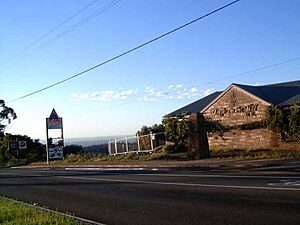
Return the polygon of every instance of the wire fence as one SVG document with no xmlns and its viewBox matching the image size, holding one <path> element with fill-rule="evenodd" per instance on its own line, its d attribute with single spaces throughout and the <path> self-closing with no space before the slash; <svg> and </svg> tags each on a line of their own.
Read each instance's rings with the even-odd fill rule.
<svg viewBox="0 0 300 225">
<path fill-rule="evenodd" d="M 151 133 L 150 131 L 150 134 L 146 135 L 126 137 L 120 139 L 110 140 L 109 139 L 108 147 L 109 155 L 127 154 L 128 153 L 132 152 L 132 153 L 153 152 L 155 148 L 162 146 L 166 144 L 165 132 L 157 133 Z"/>
</svg>

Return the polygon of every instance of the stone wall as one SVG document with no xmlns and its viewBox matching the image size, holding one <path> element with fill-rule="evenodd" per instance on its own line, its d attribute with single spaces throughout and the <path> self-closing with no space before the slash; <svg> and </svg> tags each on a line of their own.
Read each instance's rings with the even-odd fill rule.
<svg viewBox="0 0 300 225">
<path fill-rule="evenodd" d="M 208 134 L 208 140 L 210 149 L 214 150 L 229 149 L 277 149 L 296 150 L 300 150 L 300 141 L 288 142 L 282 141 L 281 134 L 268 129 L 256 129 L 254 130 L 232 130 L 223 134 L 223 136 L 219 136 L 215 134 Z"/>
<path fill-rule="evenodd" d="M 223 134 L 223 136 L 219 136 L 215 134 L 208 134 L 208 140 L 210 148 L 218 150 L 223 149 L 250 149 L 269 148 L 273 148 L 278 146 L 278 138 L 277 133 L 267 129 L 257 129 L 253 130 L 232 130 Z"/>
<path fill-rule="evenodd" d="M 220 122 L 225 125 L 238 125 L 260 120 L 264 119 L 265 115 L 264 110 L 265 112 L 265 107 L 269 104 L 257 98 L 235 86 L 233 86 L 228 90 L 215 102 L 203 112 L 204 116 L 209 119 Z"/>
<path fill-rule="evenodd" d="M 202 114 L 198 113 L 192 113 L 189 118 L 190 124 L 187 141 L 187 154 L 189 158 L 194 159 L 202 159 L 207 158 L 210 156 L 208 139 L 207 134 L 205 127 L 205 120 Z"/>
<path fill-rule="evenodd" d="M 239 88 L 239 87 L 232 85 L 214 102 L 202 112 L 205 118 L 211 120 L 216 121 L 224 125 L 238 125 L 245 124 L 265 119 L 265 108 L 270 104 Z M 232 130 L 223 134 L 223 136 L 219 136 L 215 134 L 208 134 L 209 147 L 212 149 L 271 149 L 277 148 L 284 149 L 300 149 L 300 142 L 284 142 L 282 139 L 280 134 L 268 129 L 257 129 L 253 130 Z"/>
</svg>

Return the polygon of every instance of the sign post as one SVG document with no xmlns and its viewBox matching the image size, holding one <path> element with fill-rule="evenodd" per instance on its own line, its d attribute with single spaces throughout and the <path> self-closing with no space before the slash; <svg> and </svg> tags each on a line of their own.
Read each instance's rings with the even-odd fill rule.
<svg viewBox="0 0 300 225">
<path fill-rule="evenodd" d="M 50 160 L 53 159 L 62 159 L 63 157 L 64 140 L 63 133 L 63 121 L 61 116 L 60 118 L 53 107 L 53 109 L 49 118 L 46 118 L 46 142 L 47 160 L 47 164 L 50 164 Z M 61 131 L 59 137 L 49 137 L 49 129 L 58 129 Z"/>
</svg>

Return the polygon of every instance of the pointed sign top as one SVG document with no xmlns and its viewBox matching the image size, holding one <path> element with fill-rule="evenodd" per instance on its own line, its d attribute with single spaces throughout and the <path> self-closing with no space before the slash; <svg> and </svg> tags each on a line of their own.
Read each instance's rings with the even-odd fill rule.
<svg viewBox="0 0 300 225">
<path fill-rule="evenodd" d="M 50 115 L 49 120 L 50 122 L 54 122 L 59 121 L 59 117 L 54 108 L 53 109 Z"/>
</svg>

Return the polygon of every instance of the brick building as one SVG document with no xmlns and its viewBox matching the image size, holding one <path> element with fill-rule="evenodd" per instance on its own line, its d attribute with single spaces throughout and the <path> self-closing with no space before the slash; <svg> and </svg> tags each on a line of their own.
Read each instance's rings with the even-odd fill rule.
<svg viewBox="0 0 300 225">
<path fill-rule="evenodd" d="M 295 103 L 300 106 L 300 80 L 288 82 L 259 86 L 242 85 L 233 83 L 222 92 L 215 92 L 199 100 L 181 108 L 167 115 L 168 116 L 173 116 L 180 115 L 184 112 L 190 114 L 194 112 L 200 112 L 206 118 L 224 125 L 239 125 L 262 120 L 265 119 L 265 107 L 272 105 L 277 105 L 287 107 Z M 226 132 L 222 135 L 212 134 L 208 134 L 208 141 L 211 149 L 224 149 L 228 148 L 235 149 L 277 148 L 290 149 L 300 149 L 300 141 L 290 142 L 286 142 L 282 139 L 281 134 L 275 132 L 269 129 L 261 128 L 262 129 L 244 130 L 237 129 Z"/>
</svg>

